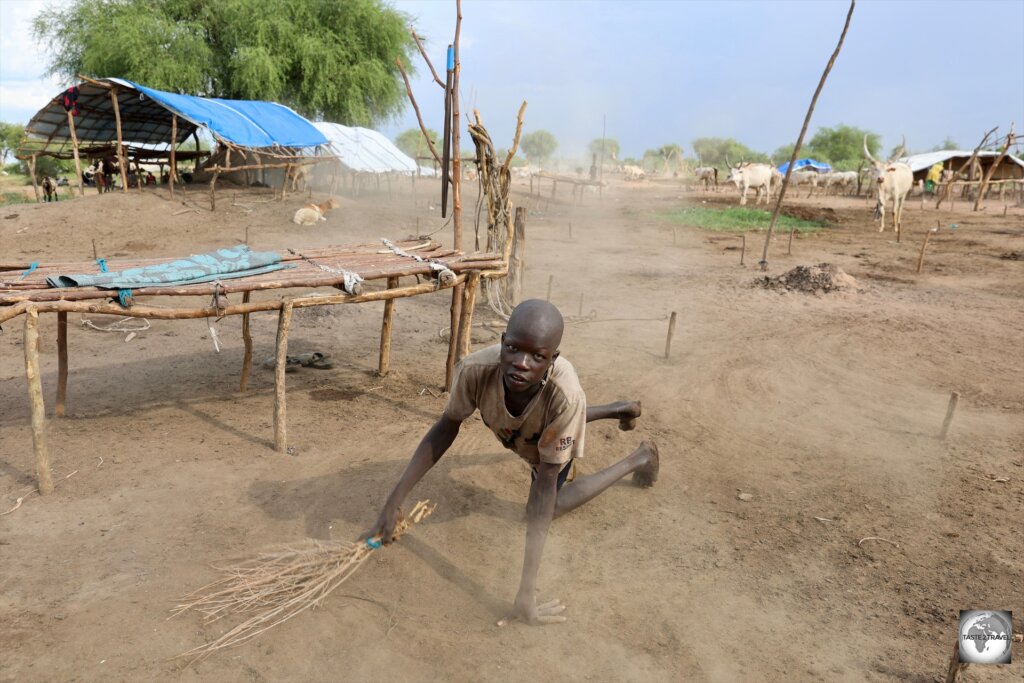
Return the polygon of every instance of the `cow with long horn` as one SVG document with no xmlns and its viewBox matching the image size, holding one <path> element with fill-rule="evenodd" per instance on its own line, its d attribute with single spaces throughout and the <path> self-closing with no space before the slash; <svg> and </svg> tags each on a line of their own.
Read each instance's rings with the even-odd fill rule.
<svg viewBox="0 0 1024 683">
<path fill-rule="evenodd" d="M 906 197 L 913 185 L 913 172 L 908 164 L 896 161 L 906 150 L 905 137 L 900 147 L 890 160 L 884 163 L 877 161 L 869 152 L 866 134 L 864 140 L 864 152 L 866 157 L 874 166 L 878 192 L 875 216 L 881 220 L 879 232 L 884 232 L 884 220 L 886 205 L 891 204 L 895 232 L 899 241 L 902 212 Z"/>
</svg>

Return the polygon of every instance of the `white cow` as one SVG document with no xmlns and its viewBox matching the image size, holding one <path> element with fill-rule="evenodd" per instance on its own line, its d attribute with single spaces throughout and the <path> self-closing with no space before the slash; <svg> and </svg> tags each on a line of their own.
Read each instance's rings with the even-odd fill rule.
<svg viewBox="0 0 1024 683">
<path fill-rule="evenodd" d="M 885 163 L 881 163 L 872 157 L 867 147 L 867 135 L 864 139 L 864 150 L 866 157 L 874 166 L 875 174 L 878 190 L 878 196 L 875 213 L 876 217 L 881 219 L 879 232 L 884 232 L 884 218 L 886 205 L 891 203 L 895 231 L 898 239 L 900 233 L 902 212 L 905 199 L 913 185 L 913 172 L 908 164 L 891 160 Z M 899 157 L 905 152 L 905 138 L 901 146 L 893 156 L 893 160 Z"/>
<path fill-rule="evenodd" d="M 624 165 L 622 168 L 624 175 L 624 179 L 627 181 L 638 181 L 644 179 L 645 173 L 641 167 L 634 165 Z"/>
<path fill-rule="evenodd" d="M 819 174 L 814 171 L 795 171 L 791 172 L 791 183 L 796 187 L 803 185 L 809 185 L 811 188 L 807 197 L 811 197 L 814 191 L 818 186 L 820 178 Z"/>
<path fill-rule="evenodd" d="M 716 189 L 718 185 L 718 172 L 716 167 L 697 167 L 694 171 L 697 180 L 704 190 L 713 184 Z"/>
<path fill-rule="evenodd" d="M 740 205 L 746 205 L 747 189 L 753 187 L 756 191 L 756 198 L 755 205 L 761 202 L 763 188 L 766 205 L 771 191 L 773 172 L 773 167 L 767 164 L 761 163 L 742 162 L 731 168 L 727 181 L 732 181 L 741 192 Z"/>
<path fill-rule="evenodd" d="M 829 174 L 825 177 L 826 185 L 826 195 L 830 189 L 836 188 L 837 193 L 840 188 L 846 188 L 848 195 L 851 189 L 856 189 L 858 176 L 857 171 L 842 171 Z"/>
</svg>

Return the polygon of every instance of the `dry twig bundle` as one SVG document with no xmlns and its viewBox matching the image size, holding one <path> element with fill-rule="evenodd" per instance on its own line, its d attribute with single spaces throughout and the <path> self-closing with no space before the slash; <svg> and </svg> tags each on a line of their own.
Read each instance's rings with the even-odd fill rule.
<svg viewBox="0 0 1024 683">
<path fill-rule="evenodd" d="M 205 658 L 219 650 L 241 644 L 311 608 L 320 605 L 329 594 L 351 576 L 376 548 L 382 547 L 378 538 L 357 542 L 328 542 L 308 540 L 301 544 L 263 553 L 258 558 L 236 565 L 219 568 L 226 576 L 188 595 L 172 611 L 172 617 L 191 610 L 202 611 L 208 624 L 233 614 L 252 614 L 247 619 L 215 640 L 182 653 L 180 657 L 192 657 L 193 661 Z M 436 506 L 420 500 L 409 515 L 400 520 L 395 530 L 395 538 L 405 533 L 410 527 L 432 513 Z"/>
</svg>

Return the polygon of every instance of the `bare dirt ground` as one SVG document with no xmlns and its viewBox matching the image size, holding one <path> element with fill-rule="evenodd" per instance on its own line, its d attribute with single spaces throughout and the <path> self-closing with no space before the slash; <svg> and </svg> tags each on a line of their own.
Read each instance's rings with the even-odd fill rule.
<svg viewBox="0 0 1024 683">
<path fill-rule="evenodd" d="M 239 648 L 190 666 L 174 656 L 225 631 L 192 615 L 166 620 L 177 598 L 215 578 L 209 564 L 303 537 L 351 539 L 370 524 L 417 442 L 445 404 L 435 392 L 443 380 L 447 292 L 397 302 L 392 375 L 375 377 L 381 303 L 296 313 L 291 350 L 332 353 L 336 368 L 288 374 L 290 457 L 271 451 L 272 375 L 258 367 L 247 395 L 236 393 L 242 350 L 239 317 L 218 322 L 224 349 L 215 354 L 205 321 L 157 321 L 131 341 L 70 322 L 69 416 L 49 421 L 48 435 L 57 488 L 47 499 L 34 495 L 0 521 L 0 681 L 534 681 L 938 681 L 945 674 L 961 608 L 1013 609 L 1024 616 L 1024 263 L 1005 255 L 1024 252 L 1024 212 L 993 203 L 981 214 L 907 206 L 903 243 L 876 231 L 865 199 L 795 198 L 795 213 L 829 218 L 832 227 L 796 241 L 789 257 L 783 235 L 772 245 L 770 275 L 826 261 L 840 266 L 861 288 L 815 296 L 756 288 L 762 236 L 749 234 L 745 268 L 739 265 L 739 236 L 673 226 L 657 214 L 683 204 L 732 205 L 736 192 L 700 195 L 666 182 L 613 186 L 601 202 L 589 195 L 583 205 L 528 199 L 527 295 L 543 297 L 553 274 L 552 298 L 571 319 L 561 350 L 575 364 L 592 403 L 639 397 L 645 410 L 636 432 L 620 433 L 613 423 L 591 425 L 584 472 L 608 465 L 650 437 L 662 448 L 662 477 L 650 491 L 625 482 L 552 526 L 541 574 L 543 595 L 568 602 L 568 624 L 548 627 L 495 627 L 516 592 L 522 554 L 529 473 L 474 419 L 415 493 L 438 502 L 437 512 L 394 547 L 378 553 L 327 603 Z M 89 259 L 95 238 L 101 256 L 171 256 L 199 252 L 248 238 L 254 248 L 302 247 L 420 234 L 442 226 L 422 183 L 416 205 L 407 187 L 350 198 L 318 228 L 297 227 L 288 220 L 302 198 L 270 203 L 255 191 L 223 192 L 216 212 L 183 213 L 159 191 L 2 208 L 0 261 Z M 0 334 L 0 512 L 34 487 L 34 474 L 19 317 Z M 44 386 L 51 410 L 56 370 L 54 315 L 42 319 Z M 970 667 L 965 681 L 1021 680 L 1024 654 L 1018 644 L 1010 667 Z M 257 362 L 271 355 L 276 319 L 253 316 Z M 937 439 L 950 390 L 962 397 L 947 441 Z M 921 276 L 913 274 L 923 231 L 938 223 Z M 680 314 L 670 359 L 663 358 L 668 312 Z M 477 349 L 494 338 L 480 329 Z"/>
</svg>

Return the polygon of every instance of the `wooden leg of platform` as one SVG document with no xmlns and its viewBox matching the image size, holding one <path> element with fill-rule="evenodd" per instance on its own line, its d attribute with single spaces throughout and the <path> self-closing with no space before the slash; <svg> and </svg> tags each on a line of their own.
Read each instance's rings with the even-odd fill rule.
<svg viewBox="0 0 1024 683">
<path fill-rule="evenodd" d="M 65 407 L 67 388 L 68 366 L 67 341 L 67 311 L 58 311 L 57 316 L 58 325 L 57 332 L 58 366 L 58 381 L 55 408 L 55 417 L 63 417 L 65 413 Z"/>
<path fill-rule="evenodd" d="M 390 367 L 390 360 L 391 342 L 394 307 L 394 299 L 388 299 L 385 302 L 381 333 L 378 375 L 383 377 L 388 374 Z M 399 283 L 399 277 L 388 278 L 387 284 L 389 289 L 396 288 Z"/>
<path fill-rule="evenodd" d="M 475 271 L 470 274 L 465 287 L 461 314 L 459 322 L 457 360 L 460 360 L 470 352 L 472 333 L 472 321 L 479 282 L 481 277 L 479 271 Z"/>
<path fill-rule="evenodd" d="M 292 311 L 292 301 L 284 301 L 280 310 L 276 347 L 274 418 L 273 422 L 274 430 L 274 447 L 277 452 L 285 452 L 287 448 L 286 402 L 286 388 L 285 375 L 287 359 L 288 336 Z"/>
<path fill-rule="evenodd" d="M 460 322 L 462 303 L 462 297 L 465 284 L 461 283 L 452 288 L 452 301 L 450 311 L 450 338 L 446 366 L 446 371 L 444 389 L 446 391 L 450 391 L 457 357 L 458 345 L 458 330 Z"/>
<path fill-rule="evenodd" d="M 38 489 L 41 495 L 47 495 L 54 490 L 49 462 L 45 436 L 45 408 L 43 396 L 37 344 L 39 336 L 38 327 L 38 313 L 33 307 L 26 312 L 23 342 L 25 355 L 27 384 L 29 392 L 34 453 L 36 457 Z"/>
<path fill-rule="evenodd" d="M 244 313 L 242 316 L 242 332 L 244 347 L 244 351 L 243 364 L 241 374 L 239 392 L 243 393 L 246 391 L 252 363 L 252 340 L 250 330 L 250 314 Z M 249 302 L 251 292 L 247 291 L 243 293 L 243 304 Z"/>
</svg>

